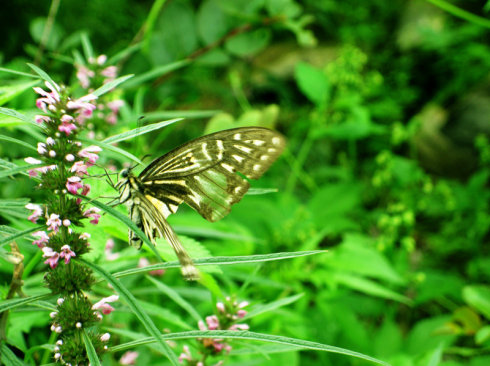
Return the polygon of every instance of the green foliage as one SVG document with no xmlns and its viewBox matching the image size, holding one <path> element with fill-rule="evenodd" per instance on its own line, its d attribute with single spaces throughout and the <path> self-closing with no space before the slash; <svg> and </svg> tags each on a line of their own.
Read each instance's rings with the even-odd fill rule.
<svg viewBox="0 0 490 366">
<path fill-rule="evenodd" d="M 488 188 L 490 155 L 489 82 L 488 7 L 474 2 L 408 1 L 262 0 L 258 1 L 184 0 L 145 2 L 113 0 L 88 2 L 82 6 L 63 1 L 56 17 L 47 19 L 47 9 L 39 10 L 26 22 L 13 11 L 0 67 L 0 262 L 0 310 L 9 316 L 0 322 L 1 358 L 12 365 L 50 363 L 55 337 L 46 334 L 54 304 L 43 283 L 45 264 L 30 235 L 40 229 L 27 221 L 26 202 L 42 203 L 45 198 L 27 177 L 27 171 L 40 166 L 28 165 L 21 160 L 34 154 L 40 138 L 32 87 L 41 85 L 41 80 L 64 80 L 73 94 L 82 96 L 85 90 L 76 77 L 72 65 L 87 65 L 102 52 L 123 76 L 110 82 L 91 86 L 97 96 L 117 89 L 114 95 L 125 102 L 114 125 L 92 123 L 93 134 L 79 137 L 82 142 L 103 148 L 98 164 L 110 174 L 128 164 L 147 165 L 150 160 L 195 137 L 230 127 L 261 126 L 279 130 L 287 138 L 287 150 L 225 219 L 211 225 L 186 206 L 168 218 L 204 276 L 198 284 L 181 280 L 173 252 L 162 239 L 155 248 L 120 207 L 113 207 L 105 197 L 116 195 L 102 168 L 93 167 L 90 196 L 78 197 L 106 212 L 99 225 L 83 229 L 91 234 L 91 251 L 76 266 L 78 284 L 64 277 L 63 267 L 49 273 L 63 287 L 85 288 L 90 301 L 119 292 L 116 311 L 104 319 L 100 326 L 112 334 L 110 350 L 102 356 L 101 364 L 116 365 L 125 350 L 139 351 L 137 364 L 178 364 L 177 355 L 187 343 L 194 355 L 201 349 L 195 338 L 224 339 L 233 347 L 229 354 L 215 354 L 206 359 L 231 365 L 362 365 L 381 360 L 394 366 L 459 365 L 481 366 L 489 364 L 490 328 L 490 192 Z M 218 312 L 215 304 L 228 296 L 250 302 L 244 319 L 251 331 L 199 330 L 198 321 Z M 94 365 L 102 343 L 89 330 L 83 333 L 87 356 Z M 147 243 L 140 252 L 126 246 L 128 226 Z M 20 287 L 11 279 L 21 262 L 25 266 Z M 116 243 L 110 254 L 104 247 L 109 238 Z M 139 268 L 142 258 L 152 264 Z M 96 278 L 88 275 L 88 268 L 95 270 Z M 42 31 L 53 24 L 45 39 Z"/>
</svg>

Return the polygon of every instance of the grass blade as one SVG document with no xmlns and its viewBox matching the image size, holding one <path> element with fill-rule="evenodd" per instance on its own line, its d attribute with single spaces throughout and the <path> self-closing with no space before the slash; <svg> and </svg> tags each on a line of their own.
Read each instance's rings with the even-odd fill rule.
<svg viewBox="0 0 490 366">
<path fill-rule="evenodd" d="M 145 126 L 136 128 L 107 138 L 103 140 L 103 143 L 108 144 L 126 140 L 135 137 L 164 127 L 174 123 L 182 120 L 182 118 L 178 118 L 170 120 L 159 122 Z"/>
<path fill-rule="evenodd" d="M 101 364 L 98 357 L 94 347 L 89 336 L 88 337 L 87 330 L 83 328 L 82 336 L 85 346 L 87 353 L 87 355 L 90 361 L 90 365 L 96 366 L 100 366 Z"/>
</svg>

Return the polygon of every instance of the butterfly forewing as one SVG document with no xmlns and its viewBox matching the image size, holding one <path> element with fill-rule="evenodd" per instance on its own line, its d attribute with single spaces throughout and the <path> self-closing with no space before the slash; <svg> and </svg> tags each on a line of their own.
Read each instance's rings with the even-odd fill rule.
<svg viewBox="0 0 490 366">
<path fill-rule="evenodd" d="M 193 140 L 175 149 L 152 162 L 136 177 L 129 173 L 128 177 L 121 180 L 116 186 L 120 192 L 120 202 L 127 205 L 131 218 L 143 231 L 153 243 L 156 237 L 163 237 L 172 245 L 181 263 L 184 276 L 188 279 L 196 279 L 197 273 L 190 258 L 166 220 L 169 215 L 176 212 L 180 203 L 185 202 L 209 221 L 217 221 L 229 213 L 232 205 L 240 201 L 249 188 L 249 183 L 242 175 L 250 179 L 258 179 L 278 157 L 284 148 L 285 142 L 281 135 L 268 129 L 256 127 L 247 127 L 222 131 Z M 130 231 L 130 244 L 140 247 L 142 242 Z"/>
<path fill-rule="evenodd" d="M 144 186 L 150 188 L 154 196 L 163 202 L 173 201 L 175 208 L 171 213 L 175 212 L 178 199 L 182 200 L 198 212 L 206 219 L 210 221 L 217 221 L 228 214 L 232 205 L 238 202 L 248 190 L 249 186 L 248 181 L 240 176 L 238 172 L 251 179 L 257 179 L 264 173 L 277 158 L 284 148 L 284 138 L 276 132 L 264 128 L 254 127 L 227 130 L 204 136 L 185 144 L 154 161 L 141 173 L 139 177 Z"/>
</svg>

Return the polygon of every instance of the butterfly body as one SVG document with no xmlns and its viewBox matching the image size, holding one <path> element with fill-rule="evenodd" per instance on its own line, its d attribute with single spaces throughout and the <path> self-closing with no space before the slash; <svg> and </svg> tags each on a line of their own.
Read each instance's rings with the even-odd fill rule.
<svg viewBox="0 0 490 366">
<path fill-rule="evenodd" d="M 173 150 L 152 162 L 136 177 L 129 169 L 121 172 L 122 177 L 116 185 L 120 195 L 119 201 L 128 208 L 130 218 L 148 237 L 153 243 L 157 237 L 165 238 L 174 249 L 182 266 L 182 271 L 186 279 L 195 279 L 199 276 L 189 256 L 175 233 L 166 220 L 169 215 L 176 212 L 180 204 L 185 202 L 207 220 L 213 222 L 221 219 L 229 213 L 232 205 L 239 202 L 249 187 L 249 182 L 237 173 L 241 174 L 250 179 L 257 179 L 263 174 L 282 152 L 285 142 L 281 135 L 268 129 L 256 127 L 247 127 L 221 131 L 195 139 Z M 129 235 L 130 244 L 139 248 L 143 242 L 130 230 Z"/>
</svg>

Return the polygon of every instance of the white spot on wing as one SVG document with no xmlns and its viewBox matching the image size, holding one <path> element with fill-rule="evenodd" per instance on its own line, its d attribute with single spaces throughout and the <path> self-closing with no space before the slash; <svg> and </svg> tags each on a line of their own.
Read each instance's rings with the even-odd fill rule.
<svg viewBox="0 0 490 366">
<path fill-rule="evenodd" d="M 265 141 L 261 140 L 253 140 L 252 143 L 257 146 L 261 146 L 265 144 Z"/>
<path fill-rule="evenodd" d="M 269 156 L 267 155 L 262 155 L 260 158 L 260 160 L 265 161 L 269 159 Z"/>
<path fill-rule="evenodd" d="M 237 133 L 233 135 L 233 139 L 236 140 L 241 140 L 241 133 Z"/>
<path fill-rule="evenodd" d="M 272 139 L 272 143 L 275 145 L 279 145 L 281 141 L 282 140 L 278 137 L 273 137 Z"/>
<path fill-rule="evenodd" d="M 261 165 L 257 164 L 256 163 L 253 167 L 254 172 L 255 171 L 259 171 L 261 169 Z"/>
<path fill-rule="evenodd" d="M 205 155 L 208 160 L 212 160 L 212 159 L 207 150 L 207 144 L 205 141 L 202 145 L 202 151 L 204 155 Z"/>
<path fill-rule="evenodd" d="M 222 163 L 221 166 L 225 169 L 231 173 L 235 172 L 234 171 L 233 165 L 232 167 L 231 165 L 224 163 Z"/>
<path fill-rule="evenodd" d="M 234 145 L 234 147 L 248 154 L 251 153 L 252 149 L 248 147 L 240 145 Z"/>
<path fill-rule="evenodd" d="M 240 163 L 244 160 L 244 158 L 238 155 L 232 155 L 232 157 Z"/>
<path fill-rule="evenodd" d="M 223 153 L 224 149 L 223 142 L 222 140 L 217 140 L 216 142 L 218 149 L 218 160 L 221 160 L 223 156 Z"/>
</svg>

